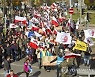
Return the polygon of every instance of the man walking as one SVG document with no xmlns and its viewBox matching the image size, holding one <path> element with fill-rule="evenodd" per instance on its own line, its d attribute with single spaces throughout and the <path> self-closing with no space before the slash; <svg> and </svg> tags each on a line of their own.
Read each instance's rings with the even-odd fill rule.
<svg viewBox="0 0 95 77">
<path fill-rule="evenodd" d="M 4 60 L 4 64 L 5 76 L 6 77 L 9 72 L 11 68 L 10 63 L 10 57 L 8 55 L 7 58 Z"/>
</svg>

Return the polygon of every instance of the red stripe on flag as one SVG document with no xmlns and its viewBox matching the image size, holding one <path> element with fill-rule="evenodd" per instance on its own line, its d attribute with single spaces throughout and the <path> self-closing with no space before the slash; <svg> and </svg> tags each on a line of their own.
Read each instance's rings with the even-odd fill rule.
<svg viewBox="0 0 95 77">
<path fill-rule="evenodd" d="M 37 44 L 36 44 L 32 42 L 30 42 L 29 45 L 31 48 L 37 49 L 38 48 Z"/>
<path fill-rule="evenodd" d="M 57 28 L 59 26 L 58 22 L 57 22 L 54 20 L 51 21 L 52 25 L 55 25 Z"/>
</svg>

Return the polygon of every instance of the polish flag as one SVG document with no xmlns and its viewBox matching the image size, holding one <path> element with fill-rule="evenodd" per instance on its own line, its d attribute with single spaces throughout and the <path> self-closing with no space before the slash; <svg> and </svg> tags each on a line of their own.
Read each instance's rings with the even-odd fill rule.
<svg viewBox="0 0 95 77">
<path fill-rule="evenodd" d="M 39 48 L 38 47 L 38 42 L 33 38 L 31 38 L 31 43 L 30 41 L 28 45 L 32 48 L 35 49 Z"/>
<path fill-rule="evenodd" d="M 34 14 L 35 19 L 36 18 L 40 18 L 42 16 L 39 14 Z"/>
<path fill-rule="evenodd" d="M 36 18 L 40 18 L 41 16 L 41 14 L 37 13 L 39 12 L 34 10 L 34 17 Z"/>
<path fill-rule="evenodd" d="M 57 28 L 59 25 L 56 18 L 53 16 L 51 22 L 51 24 L 56 26 Z"/>
<path fill-rule="evenodd" d="M 50 7 L 48 6 L 42 6 L 42 9 L 47 10 L 45 11 L 50 10 Z"/>
<path fill-rule="evenodd" d="M 42 21 L 40 21 L 40 26 L 41 28 L 45 26 L 45 23 Z"/>
<path fill-rule="evenodd" d="M 48 11 L 50 10 L 50 7 L 48 6 L 46 6 L 45 10 Z"/>
<path fill-rule="evenodd" d="M 42 35 L 46 36 L 46 30 L 43 26 L 42 31 L 43 31 Z"/>
<path fill-rule="evenodd" d="M 59 18 L 58 19 L 59 24 L 60 23 L 64 21 L 66 18 L 65 17 L 61 17 Z"/>
<path fill-rule="evenodd" d="M 65 54 L 65 57 L 63 58 L 71 58 L 81 56 L 81 54 L 69 53 Z"/>
<path fill-rule="evenodd" d="M 33 23 L 39 23 L 39 20 L 37 18 L 33 17 L 30 21 Z"/>
<path fill-rule="evenodd" d="M 22 22 L 22 24 L 27 24 L 27 20 L 26 17 L 15 16 L 15 23 L 20 22 Z"/>
<path fill-rule="evenodd" d="M 71 22 L 70 19 L 69 19 L 66 25 L 66 27 L 70 27 L 71 26 Z"/>
<path fill-rule="evenodd" d="M 13 28 L 17 28 L 18 26 L 13 23 L 10 23 L 10 26 L 8 27 Z"/>
<path fill-rule="evenodd" d="M 58 32 L 55 28 L 53 31 L 53 34 L 57 35 L 57 31 Z"/>
<path fill-rule="evenodd" d="M 47 26 L 46 33 L 48 34 L 52 34 L 52 33 L 51 29 Z"/>
<path fill-rule="evenodd" d="M 51 9 L 53 9 L 57 8 L 57 4 L 55 3 L 54 2 L 51 6 Z"/>
<path fill-rule="evenodd" d="M 39 27 L 38 27 L 34 25 L 32 25 L 32 30 L 35 31 L 39 31 Z"/>
</svg>

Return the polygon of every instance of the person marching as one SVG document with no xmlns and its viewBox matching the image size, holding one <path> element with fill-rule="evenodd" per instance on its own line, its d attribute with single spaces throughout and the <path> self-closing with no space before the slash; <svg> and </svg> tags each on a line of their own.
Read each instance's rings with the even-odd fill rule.
<svg viewBox="0 0 95 77">
<path fill-rule="evenodd" d="M 13 72 L 15 71 L 11 70 L 10 69 L 10 73 L 5 77 L 18 77 L 18 75 Z"/>
<path fill-rule="evenodd" d="M 61 52 L 59 52 L 58 56 L 53 60 L 49 63 L 51 63 L 55 61 L 57 61 L 57 77 L 61 77 L 59 76 L 61 69 L 61 64 L 64 60 L 64 58 Z"/>
<path fill-rule="evenodd" d="M 25 62 L 24 63 L 24 72 L 26 73 L 26 77 L 29 77 L 29 73 L 32 73 L 32 67 L 31 67 L 29 58 L 26 58 Z"/>
<path fill-rule="evenodd" d="M 46 55 L 47 56 L 52 56 L 52 52 L 51 48 L 47 48 Z M 49 72 L 50 72 L 51 68 L 50 66 L 46 66 L 46 71 Z"/>
</svg>

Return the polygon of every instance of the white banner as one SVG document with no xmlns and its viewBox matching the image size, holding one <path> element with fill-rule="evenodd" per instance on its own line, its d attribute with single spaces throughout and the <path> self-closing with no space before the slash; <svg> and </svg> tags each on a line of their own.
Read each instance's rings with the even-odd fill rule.
<svg viewBox="0 0 95 77">
<path fill-rule="evenodd" d="M 72 36 L 71 38 L 70 33 L 61 32 L 60 34 L 59 32 L 57 33 L 56 42 L 57 42 L 65 44 L 71 44 Z"/>
<path fill-rule="evenodd" d="M 95 30 L 93 29 L 86 29 L 88 30 L 84 30 L 85 36 L 86 38 L 90 37 L 95 38 Z"/>
<path fill-rule="evenodd" d="M 89 37 L 87 38 L 85 38 L 84 41 L 88 44 L 90 45 L 88 46 L 93 46 L 94 44 L 93 40 Z"/>
</svg>

